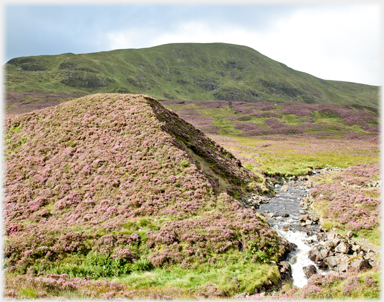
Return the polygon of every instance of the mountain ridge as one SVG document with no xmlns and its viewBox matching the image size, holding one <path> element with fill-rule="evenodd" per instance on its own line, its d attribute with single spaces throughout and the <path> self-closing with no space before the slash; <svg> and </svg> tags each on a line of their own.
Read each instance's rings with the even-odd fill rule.
<svg viewBox="0 0 384 302">
<path fill-rule="evenodd" d="M 65 93 L 84 95 L 102 92 L 123 93 L 139 93 L 150 94 L 158 99 L 175 100 L 217 100 L 258 102 L 262 101 L 279 102 L 325 103 L 346 104 L 355 104 L 378 108 L 378 86 L 320 79 L 309 74 L 295 70 L 282 63 L 273 60 L 249 47 L 223 43 L 175 43 L 140 49 L 123 49 L 83 54 L 67 54 L 13 58 L 5 64 L 6 91 L 41 92 L 50 94 Z"/>
</svg>

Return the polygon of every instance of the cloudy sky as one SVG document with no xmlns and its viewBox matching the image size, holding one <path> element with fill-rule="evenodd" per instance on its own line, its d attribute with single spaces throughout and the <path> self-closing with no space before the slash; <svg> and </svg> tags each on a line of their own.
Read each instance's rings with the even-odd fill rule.
<svg viewBox="0 0 384 302">
<path fill-rule="evenodd" d="M 3 63 L 15 57 L 24 56 L 67 53 L 85 53 L 127 48 L 141 48 L 176 42 L 223 42 L 248 46 L 275 60 L 283 63 L 297 70 L 303 71 L 324 79 L 348 81 L 376 85 L 382 85 L 380 47 L 381 1 L 326 2 L 304 2 L 296 3 L 284 2 L 272 4 L 253 2 L 237 5 L 229 3 L 202 4 L 202 1 L 187 5 L 158 3 L 152 4 L 119 3 L 111 5 L 104 2 L 95 4 L 75 4 L 69 0 L 64 4 L 37 3 L 5 4 L 3 11 L 5 18 Z"/>
</svg>

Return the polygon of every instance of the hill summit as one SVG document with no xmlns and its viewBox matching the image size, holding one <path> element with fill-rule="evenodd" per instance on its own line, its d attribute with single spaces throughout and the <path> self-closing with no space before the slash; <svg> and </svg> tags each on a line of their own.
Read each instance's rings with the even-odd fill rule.
<svg viewBox="0 0 384 302">
<path fill-rule="evenodd" d="M 266 221 L 250 209 L 243 208 L 233 197 L 263 189 L 263 178 L 242 167 L 240 161 L 193 126 L 166 109 L 155 99 L 146 95 L 98 94 L 73 100 L 57 106 L 7 118 L 6 145 L 7 166 L 6 177 L 5 218 L 7 236 L 5 247 L 6 265 L 8 272 L 40 274 L 66 274 L 70 277 L 100 278 L 145 271 L 158 267 L 177 265 L 187 268 L 206 263 L 219 266 L 236 256 L 238 260 L 252 259 L 256 252 L 264 259 L 278 259 L 284 251 L 275 232 L 269 229 Z M 249 286 L 259 286 L 271 278 L 270 272 L 256 278 Z"/>
<path fill-rule="evenodd" d="M 63 94 L 83 95 L 101 92 L 132 93 L 144 93 L 149 94 L 161 100 L 216 100 L 262 102 L 285 102 L 355 104 L 378 108 L 378 87 L 367 85 L 345 82 L 324 80 L 302 72 L 297 71 L 279 62 L 273 60 L 249 47 L 222 43 L 176 43 L 141 49 L 126 49 L 76 55 L 70 53 L 52 56 L 37 56 L 14 58 L 5 65 L 6 90 L 13 93 L 7 95 L 8 106 L 20 106 L 16 100 L 21 97 L 15 93 L 35 93 L 38 99 L 33 95 L 22 95 L 24 102 L 33 103 L 44 102 L 45 106 L 49 106 L 48 100 L 67 97 Z M 38 94 L 47 93 L 45 97 Z"/>
</svg>

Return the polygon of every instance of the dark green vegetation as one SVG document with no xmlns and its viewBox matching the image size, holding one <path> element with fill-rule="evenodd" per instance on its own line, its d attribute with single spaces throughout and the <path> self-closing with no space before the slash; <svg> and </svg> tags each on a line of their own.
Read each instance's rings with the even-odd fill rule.
<svg viewBox="0 0 384 302">
<path fill-rule="evenodd" d="M 378 108 L 378 87 L 353 83 L 324 80 L 292 69 L 283 64 L 273 60 L 248 47 L 221 43 L 202 44 L 192 43 L 170 44 L 143 49 L 132 49 L 75 55 L 70 53 L 53 56 L 41 56 L 14 58 L 5 65 L 6 90 L 12 92 L 37 92 L 51 94 L 66 93 L 84 95 L 100 92 L 135 93 L 147 93 L 159 99 L 174 100 L 208 100 L 290 102 L 295 101 L 312 104 L 317 103 L 356 104 Z"/>
<path fill-rule="evenodd" d="M 219 145 L 152 98 L 144 95 L 98 94 L 70 101 L 53 107 L 7 118 L 5 138 L 7 168 L 6 173 L 5 223 L 6 231 L 5 251 L 8 288 L 18 297 L 39 297 L 47 295 L 48 288 L 53 288 L 51 295 L 84 287 L 104 287 L 83 279 L 116 278 L 131 289 L 142 288 L 161 290 L 163 294 L 176 288 L 190 295 L 228 296 L 245 291 L 250 293 L 264 285 L 276 284 L 279 277 L 277 266 L 270 263 L 281 259 L 286 250 L 286 246 L 263 218 L 250 209 L 243 208 L 235 198 L 249 192 L 266 191 L 264 178 L 242 167 L 241 162 Z M 14 288 L 16 280 L 35 285 Z M 40 279 L 27 279 L 38 274 Z M 25 279 L 16 275 L 29 275 Z"/>
</svg>

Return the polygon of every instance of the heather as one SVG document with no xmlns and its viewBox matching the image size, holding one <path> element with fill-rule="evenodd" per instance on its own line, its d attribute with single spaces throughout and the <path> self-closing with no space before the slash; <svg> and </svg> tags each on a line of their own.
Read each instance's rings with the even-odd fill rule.
<svg viewBox="0 0 384 302">
<path fill-rule="evenodd" d="M 379 116 L 377 110 L 370 107 L 355 105 L 321 104 L 305 104 L 297 102 L 283 103 L 261 102 L 227 101 L 218 100 L 214 101 L 163 101 L 164 105 L 178 113 L 182 117 L 206 133 L 218 135 L 241 137 L 257 137 L 291 135 L 297 135 L 304 139 L 347 139 L 353 136 L 377 136 L 379 129 Z"/>
<path fill-rule="evenodd" d="M 381 218 L 380 211 L 380 187 L 375 186 L 380 179 L 380 166 L 378 162 L 369 164 L 364 164 L 350 167 L 344 171 L 325 176 L 320 181 L 321 183 L 311 190 L 312 206 L 315 210 L 321 214 L 321 224 L 327 228 L 334 228 L 341 233 L 353 232 L 357 238 L 364 239 L 375 245 L 380 245 L 380 222 Z"/>
<path fill-rule="evenodd" d="M 258 294 L 248 297 L 249 300 L 282 300 L 323 299 L 356 299 L 360 300 L 371 299 L 380 299 L 380 267 L 376 266 L 373 269 L 363 272 L 358 273 L 352 269 L 346 273 L 340 274 L 339 273 L 317 274 L 312 275 L 308 280 L 307 284 L 302 288 L 293 287 L 289 284 L 285 284 L 282 290 L 273 294 L 264 297 Z"/>
<path fill-rule="evenodd" d="M 276 283 L 276 272 L 271 271 L 270 260 L 278 261 L 285 251 L 276 233 L 270 230 L 266 221 L 250 209 L 243 208 L 236 199 L 250 192 L 266 191 L 263 177 L 243 168 L 242 163 L 229 152 L 152 98 L 144 95 L 98 94 L 63 103 L 57 106 L 7 118 L 5 138 L 6 172 L 4 211 L 6 236 L 5 243 L 5 265 L 8 278 L 13 279 L 15 275 L 36 275 L 37 279 L 24 279 L 45 291 L 51 281 L 47 275 L 64 275 L 79 282 L 81 288 L 89 286 L 88 279 L 93 280 L 130 277 L 128 288 L 138 287 L 144 275 L 153 272 L 160 274 L 167 272 L 174 276 L 184 270 L 198 271 L 209 264 L 214 274 L 204 278 L 198 286 L 191 286 L 191 280 L 186 280 L 183 288 L 204 291 L 204 286 L 225 296 L 241 291 L 251 291 L 272 279 Z M 239 281 L 239 286 L 227 288 L 222 278 L 223 265 L 242 263 L 236 271 L 245 266 L 248 261 L 253 261 L 251 275 L 260 280 L 250 284 L 245 277 Z M 76 287 L 61 281 L 64 291 Z M 148 284 L 149 289 L 158 285 Z"/>
</svg>

